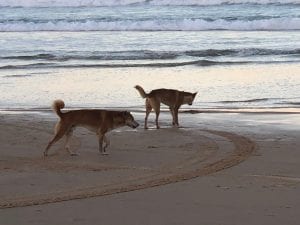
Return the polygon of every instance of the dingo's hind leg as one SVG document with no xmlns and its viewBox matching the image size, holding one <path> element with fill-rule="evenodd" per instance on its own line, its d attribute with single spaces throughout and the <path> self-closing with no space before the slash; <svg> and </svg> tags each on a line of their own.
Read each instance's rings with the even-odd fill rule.
<svg viewBox="0 0 300 225">
<path fill-rule="evenodd" d="M 65 134 L 67 132 L 68 128 L 62 121 L 60 121 L 56 124 L 55 129 L 55 134 L 53 138 L 48 144 L 44 152 L 44 156 L 47 156 L 48 155 L 48 151 L 52 145 L 62 138 Z"/>
</svg>

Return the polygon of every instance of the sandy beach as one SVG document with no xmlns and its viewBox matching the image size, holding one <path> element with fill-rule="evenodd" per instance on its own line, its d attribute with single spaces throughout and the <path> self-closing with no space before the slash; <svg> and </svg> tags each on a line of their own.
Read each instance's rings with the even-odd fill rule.
<svg viewBox="0 0 300 225">
<path fill-rule="evenodd" d="M 300 218 L 298 211 L 300 206 L 299 195 L 300 176 L 299 167 L 300 154 L 299 149 L 300 125 L 299 114 L 273 113 L 202 113 L 194 114 L 180 113 L 181 126 L 179 129 L 170 127 L 170 115 L 162 112 L 161 119 L 162 129 L 143 130 L 143 113 L 133 113 L 141 125 L 138 129 L 122 128 L 111 132 L 109 136 L 112 143 L 108 156 L 99 155 L 96 136 L 84 129 L 76 130 L 71 147 L 78 152 L 78 156 L 70 156 L 63 148 L 63 141 L 56 144 L 50 152 L 50 156 L 46 159 L 42 157 L 43 149 L 51 137 L 56 119 L 52 113 L 22 112 L 3 112 L 0 116 L 0 142 L 1 146 L 0 177 L 0 220 L 1 224 L 163 224 L 297 224 Z"/>
<path fill-rule="evenodd" d="M 0 225 L 167 225 L 299 225 L 300 218 L 300 0 L 73 0 L 0 0 L 0 94 Z M 79 155 L 71 156 L 64 148 L 64 139 L 52 146 L 46 158 L 43 153 L 54 132 L 54 127 L 58 119 L 51 109 L 51 104 L 56 98 L 65 101 L 64 111 L 80 109 L 96 109 L 123 110 L 131 112 L 140 125 L 137 129 L 123 127 L 112 131 L 107 135 L 111 143 L 106 156 L 99 153 L 97 136 L 82 127 L 75 130 L 70 148 Z M 135 90 L 136 85 L 141 86 L 147 94 L 156 89 L 173 89 L 183 92 L 198 93 L 193 101 L 180 106 L 179 128 L 172 127 L 171 115 L 164 99 L 171 98 L 179 106 L 180 95 L 158 97 L 162 100 L 159 122 L 162 129 L 155 129 L 153 112 L 148 120 L 150 129 L 144 131 L 145 99 Z"/>
</svg>

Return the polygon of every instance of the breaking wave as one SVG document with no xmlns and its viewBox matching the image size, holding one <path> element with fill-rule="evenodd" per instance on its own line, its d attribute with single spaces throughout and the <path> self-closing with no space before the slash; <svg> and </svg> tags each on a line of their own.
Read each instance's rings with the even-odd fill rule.
<svg viewBox="0 0 300 225">
<path fill-rule="evenodd" d="M 40 1 L 32 0 L 8 0 L 4 1 L 0 1 L 0 7 L 82 7 L 105 6 L 114 6 L 139 5 L 163 5 L 161 6 L 170 5 L 197 5 L 202 6 L 211 5 L 234 4 L 300 4 L 300 0 L 76 0 L 72 1 L 68 0 L 38 0 Z"/>
<path fill-rule="evenodd" d="M 271 19 L 265 19 L 248 21 L 234 20 L 234 21 L 222 19 L 212 21 L 208 21 L 203 19 L 188 19 L 172 20 L 154 19 L 142 21 L 127 20 L 121 21 L 96 21 L 90 20 L 78 22 L 79 21 L 61 21 L 55 22 L 51 21 L 47 22 L 27 22 L 23 21 L 11 22 L 4 22 L 0 23 L 0 31 L 5 32 L 16 32 L 39 31 L 193 31 L 216 30 L 234 30 L 241 31 L 264 30 L 268 31 L 285 30 L 300 30 L 300 18 L 273 18 Z"/>
</svg>

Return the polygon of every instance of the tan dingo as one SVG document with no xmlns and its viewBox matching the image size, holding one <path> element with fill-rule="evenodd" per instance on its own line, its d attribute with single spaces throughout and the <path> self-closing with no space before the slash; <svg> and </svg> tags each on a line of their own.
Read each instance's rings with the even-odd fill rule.
<svg viewBox="0 0 300 225">
<path fill-rule="evenodd" d="M 76 153 L 71 151 L 69 144 L 69 140 L 72 135 L 74 129 L 78 126 L 84 127 L 97 134 L 99 141 L 99 151 L 103 154 L 107 154 L 106 149 L 110 143 L 108 139 L 105 135 L 107 132 L 113 129 L 127 125 L 132 128 L 138 127 L 139 125 L 134 119 L 130 112 L 124 111 L 113 111 L 92 109 L 74 110 L 63 113 L 61 110 L 65 106 L 63 100 L 57 100 L 53 102 L 52 108 L 60 118 L 60 121 L 56 124 L 55 131 L 55 135 L 51 141 L 48 144 L 44 152 L 44 156 L 47 156 L 49 148 L 56 142 L 61 139 L 65 134 L 66 140 L 65 148 L 69 151 L 71 155 L 76 155 Z M 103 147 L 103 142 L 106 144 Z"/>
<path fill-rule="evenodd" d="M 144 126 L 146 130 L 148 128 L 147 123 L 148 117 L 152 109 L 153 108 L 156 114 L 156 126 L 158 130 L 160 128 L 158 124 L 158 119 L 160 111 L 160 104 L 162 103 L 168 106 L 172 115 L 173 120 L 172 124 L 175 126 L 179 126 L 178 119 L 178 111 L 181 106 L 181 105 L 185 104 L 192 105 L 192 104 L 197 93 L 192 93 L 181 91 L 170 89 L 156 89 L 147 94 L 141 86 L 137 85 L 135 87 L 143 98 L 146 98 L 146 109 L 145 124 Z"/>
</svg>

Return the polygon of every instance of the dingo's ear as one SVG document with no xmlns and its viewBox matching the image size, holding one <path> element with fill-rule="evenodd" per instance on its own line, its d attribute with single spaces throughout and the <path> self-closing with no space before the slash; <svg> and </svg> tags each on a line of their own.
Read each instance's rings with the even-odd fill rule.
<svg viewBox="0 0 300 225">
<path fill-rule="evenodd" d="M 122 111 L 122 115 L 125 116 L 127 116 L 131 113 L 127 111 L 126 111 Z"/>
<path fill-rule="evenodd" d="M 194 92 L 196 93 L 193 93 L 194 98 L 196 96 L 198 92 Z"/>
</svg>

